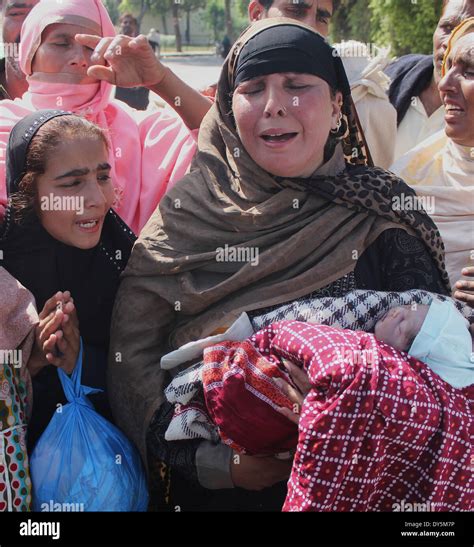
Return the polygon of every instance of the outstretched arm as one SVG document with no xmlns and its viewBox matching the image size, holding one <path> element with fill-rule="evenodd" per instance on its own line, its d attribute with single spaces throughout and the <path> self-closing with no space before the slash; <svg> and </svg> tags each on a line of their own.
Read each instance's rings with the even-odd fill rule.
<svg viewBox="0 0 474 547">
<path fill-rule="evenodd" d="M 91 56 L 91 62 L 96 64 L 88 68 L 88 75 L 120 87 L 145 87 L 161 96 L 181 117 L 186 125 L 191 129 L 198 129 L 204 116 L 212 105 L 212 101 L 189 86 L 158 60 L 144 35 L 133 38 L 124 35 L 102 38 L 93 35 L 77 34 L 75 38 L 77 42 L 94 50 Z"/>
</svg>

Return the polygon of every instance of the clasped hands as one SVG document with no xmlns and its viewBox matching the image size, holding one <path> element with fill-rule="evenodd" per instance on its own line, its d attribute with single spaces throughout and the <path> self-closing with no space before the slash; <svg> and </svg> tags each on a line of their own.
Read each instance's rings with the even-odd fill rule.
<svg viewBox="0 0 474 547">
<path fill-rule="evenodd" d="M 28 363 L 28 369 L 33 377 L 43 368 L 50 364 L 62 369 L 68 374 L 72 373 L 76 363 L 80 346 L 80 339 L 79 324 L 73 299 L 69 291 L 62 292 L 60 291 L 51 297 L 45 304 L 39 315 L 39 322 L 35 329 L 35 340 L 32 354 Z"/>
</svg>

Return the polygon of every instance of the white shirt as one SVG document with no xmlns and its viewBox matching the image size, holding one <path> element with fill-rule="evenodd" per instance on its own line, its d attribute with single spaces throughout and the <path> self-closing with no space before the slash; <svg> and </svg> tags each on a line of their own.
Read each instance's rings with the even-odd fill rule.
<svg viewBox="0 0 474 547">
<path fill-rule="evenodd" d="M 428 117 L 425 109 L 420 97 L 414 97 L 406 114 L 398 128 L 395 149 L 395 161 L 426 139 L 439 131 L 444 129 L 445 125 L 444 117 L 445 113 L 444 106 L 440 106 L 432 115 Z"/>
<path fill-rule="evenodd" d="M 450 140 L 442 130 L 420 144 L 400 159 L 391 167 L 392 171 L 413 187 L 419 197 L 420 201 L 438 227 L 444 242 L 446 251 L 446 267 L 452 286 L 459 280 L 466 279 L 461 274 L 462 268 L 474 265 L 474 158 L 472 147 L 460 146 Z"/>
<path fill-rule="evenodd" d="M 390 80 L 382 71 L 390 61 L 387 50 L 376 48 L 375 56 L 371 56 L 365 44 L 354 41 L 350 41 L 334 45 L 341 56 L 351 88 L 352 96 L 363 131 L 373 160 L 375 165 L 387 169 L 394 160 L 394 150 L 396 141 L 397 127 L 396 111 L 389 101 L 386 93 Z"/>
</svg>

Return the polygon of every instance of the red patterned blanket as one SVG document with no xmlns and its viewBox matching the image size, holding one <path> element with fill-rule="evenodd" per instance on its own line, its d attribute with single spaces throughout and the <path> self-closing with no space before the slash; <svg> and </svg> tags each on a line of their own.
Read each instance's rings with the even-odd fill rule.
<svg viewBox="0 0 474 547">
<path fill-rule="evenodd" d="M 297 449 L 284 506 L 284 511 L 398 511 L 415 507 L 429 511 L 472 511 L 474 507 L 472 463 L 474 430 L 474 386 L 460 390 L 453 388 L 431 371 L 428 366 L 376 340 L 372 334 L 298 322 L 279 322 L 254 336 L 260 351 L 283 355 L 306 368 L 313 387 L 302 406 Z"/>
<path fill-rule="evenodd" d="M 204 363 L 180 382 L 178 378 L 171 385 L 174 396 L 189 392 L 190 386 L 202 395 L 202 403 L 197 423 L 201 425 L 208 419 L 211 427 L 216 427 L 221 439 L 238 451 L 250 454 L 273 454 L 297 447 L 284 511 L 472 511 L 474 507 L 473 477 L 474 385 L 459 391 L 438 377 L 427 365 L 376 340 L 373 334 L 295 321 L 282 321 L 268 326 L 244 342 L 224 342 L 204 350 Z M 275 410 L 279 405 L 291 408 L 292 404 L 273 381 L 277 376 L 289 380 L 281 361 L 284 357 L 307 370 L 312 387 L 303 404 L 298 432 L 296 426 Z M 183 399 L 176 416 L 181 426 L 187 411 L 197 412 L 195 402 Z M 191 438 L 202 433 L 189 433 L 189 420 L 174 438 Z"/>
</svg>

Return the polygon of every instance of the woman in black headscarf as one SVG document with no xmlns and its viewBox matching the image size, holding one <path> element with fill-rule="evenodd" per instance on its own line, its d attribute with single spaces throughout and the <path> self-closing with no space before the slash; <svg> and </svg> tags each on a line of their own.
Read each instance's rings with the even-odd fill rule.
<svg viewBox="0 0 474 547">
<path fill-rule="evenodd" d="M 413 196 L 414 192 L 401 180 L 385 170 L 367 166 L 369 156 L 361 138 L 351 106 L 349 85 L 340 58 L 321 36 L 308 27 L 293 20 L 272 18 L 256 22 L 238 39 L 223 67 L 215 103 L 201 124 L 197 152 L 191 172 L 165 195 L 137 241 L 117 295 L 111 330 L 112 356 L 119 351 L 127 367 L 111 360 L 108 370 L 111 404 L 118 423 L 137 444 L 148 461 L 150 473 L 157 488 L 156 507 L 162 494 L 169 506 L 189 510 L 273 510 L 282 508 L 289 471 L 288 461 L 234 454 L 228 445 L 199 439 L 168 441 L 165 435 L 175 408 L 163 396 L 170 377 L 160 366 L 161 356 L 185 344 L 227 329 L 243 312 L 259 316 L 265 309 L 304 298 L 339 297 L 354 289 L 399 291 L 418 288 L 446 294 L 449 284 L 443 263 L 443 245 L 436 227 L 424 211 L 395 209 L 393 199 L 403 193 Z"/>
<path fill-rule="evenodd" d="M 135 237 L 111 208 L 114 198 L 107 155 L 108 143 L 105 133 L 89 121 L 64 111 L 42 110 L 29 115 L 15 125 L 11 132 L 7 152 L 7 189 L 10 201 L 4 223 L 0 229 L 0 249 L 3 259 L 0 264 L 34 294 L 41 321 L 37 329 L 34 357 L 29 366 L 33 376 L 33 411 L 28 430 L 28 446 L 31 451 L 58 406 L 66 402 L 56 370 L 59 366 L 69 373 L 73 370 L 78 351 L 79 332 L 84 344 L 82 385 L 104 389 L 111 314 L 120 274 L 127 263 Z M 110 420 L 111 416 L 105 392 L 91 397 L 96 409 Z"/>
</svg>

